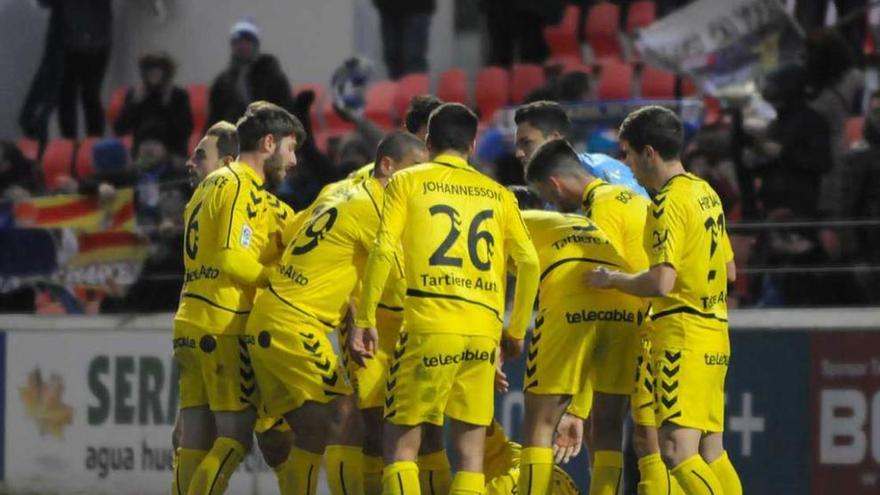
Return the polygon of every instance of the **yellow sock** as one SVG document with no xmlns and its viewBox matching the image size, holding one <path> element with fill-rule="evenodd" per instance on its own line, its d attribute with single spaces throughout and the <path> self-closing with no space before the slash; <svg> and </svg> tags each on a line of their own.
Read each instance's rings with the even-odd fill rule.
<svg viewBox="0 0 880 495">
<path fill-rule="evenodd" d="M 640 475 L 639 491 L 639 495 L 670 495 L 670 475 L 659 453 L 654 453 L 644 456 L 638 460 L 638 467 Z"/>
<path fill-rule="evenodd" d="M 370 456 L 364 455 L 364 489 L 365 495 L 381 495 L 382 491 L 382 472 L 384 467 L 384 463 L 381 456 Z"/>
<path fill-rule="evenodd" d="M 728 456 L 726 450 L 722 455 L 713 461 L 710 465 L 710 467 L 718 479 L 723 489 L 723 495 L 742 495 L 743 491 L 740 479 Z"/>
<path fill-rule="evenodd" d="M 419 470 L 419 479 L 421 492 L 426 495 L 445 495 L 450 493 L 451 482 L 452 478 L 451 470 L 445 449 L 444 450 L 420 456 L 417 462 Z"/>
<path fill-rule="evenodd" d="M 722 487 L 718 479 L 711 469 L 699 455 L 694 455 L 673 468 L 670 472 L 678 481 L 685 495 L 723 495 Z"/>
<path fill-rule="evenodd" d="M 418 466 L 415 462 L 395 462 L 385 467 L 383 471 L 383 495 L 421 495 L 419 483 Z"/>
<path fill-rule="evenodd" d="M 523 495 L 549 495 L 551 486 L 551 482 L 553 467 L 553 454 L 551 448 L 537 447 L 527 447 L 522 450 L 521 457 L 518 494 Z"/>
<path fill-rule="evenodd" d="M 485 483 L 485 477 L 483 473 L 470 472 L 462 471 L 458 471 L 455 475 L 450 487 L 449 495 L 479 495 L 484 493 Z"/>
<path fill-rule="evenodd" d="M 293 493 L 294 467 L 292 457 L 290 454 L 285 461 L 273 468 L 278 482 L 280 494 L 283 495 L 292 495 Z"/>
<path fill-rule="evenodd" d="M 196 469 L 208 453 L 208 451 L 192 449 L 179 448 L 175 450 L 174 461 L 174 475 L 172 485 L 171 495 L 186 495 L 191 480 Z"/>
<path fill-rule="evenodd" d="M 363 449 L 359 447 L 340 445 L 329 445 L 325 452 L 325 462 L 329 487 L 331 495 L 364 495 L 364 462 Z"/>
<path fill-rule="evenodd" d="M 233 439 L 225 437 L 218 437 L 212 447 L 198 465 L 198 467 L 192 475 L 187 492 L 188 495 L 219 495 L 224 493 L 227 487 L 229 479 L 245 455 L 245 450 L 242 444 Z"/>
<path fill-rule="evenodd" d="M 290 490 L 282 495 L 292 494 L 299 495 L 315 495 L 317 487 L 319 471 L 322 460 L 322 455 L 306 451 L 296 447 L 292 447 L 288 460 L 284 463 L 290 463 L 290 477 L 287 489 Z"/>
<path fill-rule="evenodd" d="M 595 451 L 592 467 L 592 471 L 589 494 L 592 495 L 617 495 L 621 479 L 623 464 L 623 454 L 619 451 L 604 450 L 606 451 Z"/>
</svg>

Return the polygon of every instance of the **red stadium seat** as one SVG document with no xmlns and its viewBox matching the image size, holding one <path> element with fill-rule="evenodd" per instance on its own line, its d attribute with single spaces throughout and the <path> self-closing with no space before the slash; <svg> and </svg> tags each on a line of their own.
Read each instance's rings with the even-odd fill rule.
<svg viewBox="0 0 880 495">
<path fill-rule="evenodd" d="M 620 42 L 618 38 L 619 31 L 620 9 L 617 5 L 606 2 L 601 2 L 590 7 L 586 21 L 586 34 L 587 40 L 592 49 L 594 60 L 600 60 L 613 59 L 622 60 L 622 51 Z"/>
<path fill-rule="evenodd" d="M 99 139 L 95 137 L 88 137 L 79 143 L 74 160 L 74 171 L 77 178 L 80 179 L 87 177 L 93 173 L 94 171 L 92 156 L 92 149 L 94 145 Z"/>
<path fill-rule="evenodd" d="M 521 103 L 528 93 L 544 85 L 545 81 L 544 69 L 541 65 L 527 64 L 515 64 L 511 71 L 511 97 L 512 103 L 517 104 Z"/>
<path fill-rule="evenodd" d="M 69 139 L 56 139 L 48 142 L 44 151 L 42 158 L 42 170 L 45 183 L 47 188 L 51 190 L 59 188 L 61 177 L 71 176 L 72 170 L 72 161 L 74 156 L 75 142 Z"/>
<path fill-rule="evenodd" d="M 313 129 L 319 129 L 321 126 L 318 115 L 321 107 L 322 101 L 325 97 L 326 91 L 325 86 L 321 83 L 301 83 L 294 86 L 292 90 L 294 97 L 303 91 L 309 90 L 313 91 L 315 98 L 310 110 L 310 118 Z"/>
<path fill-rule="evenodd" d="M 386 129 L 390 129 L 394 127 L 394 101 L 398 84 L 393 81 L 380 81 L 371 85 L 367 90 L 365 97 L 365 117 L 380 127 Z"/>
<path fill-rule="evenodd" d="M 642 0 L 631 3 L 628 8 L 626 26 L 626 32 L 631 34 L 638 29 L 645 27 L 653 23 L 656 19 L 656 6 L 653 0 Z"/>
<path fill-rule="evenodd" d="M 350 131 L 355 129 L 355 125 L 342 119 L 333 108 L 333 97 L 328 93 L 321 105 L 321 112 L 323 116 L 326 130 L 335 131 Z"/>
<path fill-rule="evenodd" d="M 571 55 L 581 57 L 581 49 L 577 31 L 580 14 L 580 8 L 575 5 L 569 5 L 565 9 L 561 22 L 557 25 L 544 28 L 544 37 L 548 46 L 552 56 L 556 56 Z"/>
<path fill-rule="evenodd" d="M 845 137 L 847 145 L 850 146 L 862 140 L 863 138 L 864 117 L 860 116 L 847 118 L 845 130 Z"/>
<path fill-rule="evenodd" d="M 190 104 L 193 117 L 194 128 L 194 132 L 201 134 L 205 129 L 207 120 L 208 100 L 208 87 L 204 84 L 189 84 L 187 88 L 190 100 Z"/>
<path fill-rule="evenodd" d="M 16 141 L 16 145 L 21 152 L 25 158 L 35 161 L 39 158 L 39 143 L 38 141 L 26 138 L 20 138 Z"/>
<path fill-rule="evenodd" d="M 114 89 L 112 94 L 106 111 L 108 123 L 112 126 L 116 121 L 123 107 L 129 87 L 125 86 Z"/>
<path fill-rule="evenodd" d="M 394 109 L 398 118 L 402 120 L 409 106 L 410 100 L 416 96 L 430 93 L 430 77 L 424 73 L 412 73 L 404 76 L 398 80 L 396 91 L 394 97 Z"/>
<path fill-rule="evenodd" d="M 633 69 L 631 65 L 621 62 L 609 61 L 601 66 L 601 71 L 597 94 L 599 100 L 620 100 L 632 98 L 632 89 Z"/>
<path fill-rule="evenodd" d="M 445 102 L 455 102 L 467 104 L 469 100 L 468 75 L 464 70 L 458 69 L 451 69 L 440 74 L 437 87 L 437 97 Z"/>
<path fill-rule="evenodd" d="M 486 121 L 491 120 L 497 110 L 509 103 L 509 91 L 510 83 L 508 71 L 500 67 L 485 67 L 479 71 L 476 78 L 475 91 L 475 98 L 476 106 L 480 114 L 481 121 Z"/>
<path fill-rule="evenodd" d="M 675 98 L 675 74 L 649 66 L 645 66 L 641 74 L 641 97 L 648 99 L 671 99 Z"/>
<path fill-rule="evenodd" d="M 133 147 L 133 135 L 131 134 L 125 134 L 127 135 L 120 136 L 118 137 L 130 154 L 132 153 Z"/>
<path fill-rule="evenodd" d="M 691 97 L 695 96 L 699 93 L 699 89 L 697 85 L 690 79 L 682 78 L 681 85 L 681 89 L 682 97 Z"/>
</svg>

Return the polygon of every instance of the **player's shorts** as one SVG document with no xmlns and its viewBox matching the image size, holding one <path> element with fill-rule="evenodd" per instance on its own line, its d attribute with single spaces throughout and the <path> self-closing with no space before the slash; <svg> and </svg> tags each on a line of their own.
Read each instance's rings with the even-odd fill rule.
<svg viewBox="0 0 880 495">
<path fill-rule="evenodd" d="M 637 369 L 635 378 L 636 388 L 630 399 L 633 421 L 640 426 L 656 427 L 654 412 L 654 377 L 651 354 L 652 346 L 649 337 L 645 336 L 642 339 L 641 351 L 637 359 Z"/>
<path fill-rule="evenodd" d="M 475 425 L 488 426 L 493 419 L 494 407 L 494 382 L 497 341 L 489 337 L 446 334 L 408 333 L 404 327 L 393 354 L 386 388 L 385 409 L 384 413 L 387 420 L 398 425 L 415 425 L 426 423 L 443 426 L 444 414 L 455 420 Z"/>
<path fill-rule="evenodd" d="M 379 336 L 379 344 L 373 359 L 366 359 L 366 366 L 362 367 L 349 358 L 347 346 L 343 346 L 343 362 L 358 400 L 358 406 L 360 410 L 383 407 L 384 403 L 386 383 L 394 349 L 398 340 L 403 316 L 401 312 L 388 311 L 380 308 L 376 312 L 376 326 Z M 342 343 L 347 340 L 347 335 L 344 331 L 340 333 Z"/>
<path fill-rule="evenodd" d="M 179 367 L 179 405 L 181 409 L 203 406 L 207 406 L 213 411 L 223 411 L 232 412 L 241 411 L 258 403 L 258 395 L 254 372 L 246 343 L 246 337 L 242 335 L 215 335 L 187 322 L 175 321 L 173 339 L 174 358 Z"/>
<path fill-rule="evenodd" d="M 517 488 L 520 470 L 519 466 L 510 469 L 507 473 L 500 476 L 487 480 L 484 495 L 516 495 L 519 493 Z M 575 483 L 565 470 L 554 464 L 551 481 L 551 495 L 579 495 L 580 493 Z"/>
<path fill-rule="evenodd" d="M 658 425 L 671 422 L 680 426 L 708 432 L 722 432 L 724 428 L 724 385 L 730 358 L 729 338 L 726 325 L 696 316 L 663 318 L 654 322 L 655 331 L 653 335 L 652 364 L 654 375 L 654 406 L 655 418 Z"/>
<path fill-rule="evenodd" d="M 247 330 L 248 342 L 257 383 L 261 391 L 260 413 L 269 416 L 281 416 L 300 407 L 307 402 L 328 403 L 338 396 L 351 394 L 352 390 L 342 367 L 323 326 L 320 322 L 310 321 L 306 318 L 285 318 L 283 326 L 276 319 L 267 317 L 267 312 L 254 311 L 248 320 Z"/>
<path fill-rule="evenodd" d="M 254 431 L 255 433 L 260 434 L 264 433 L 270 430 L 287 431 L 291 431 L 291 429 L 286 421 L 281 416 L 259 416 L 255 422 Z"/>
</svg>

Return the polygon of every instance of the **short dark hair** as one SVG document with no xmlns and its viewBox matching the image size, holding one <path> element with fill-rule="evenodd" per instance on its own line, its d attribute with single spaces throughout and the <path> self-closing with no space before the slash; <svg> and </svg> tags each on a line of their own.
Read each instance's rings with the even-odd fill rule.
<svg viewBox="0 0 880 495">
<path fill-rule="evenodd" d="M 413 97 L 405 114 L 404 122 L 406 130 L 414 134 L 421 128 L 427 125 L 430 116 L 433 111 L 444 103 L 443 101 L 432 95 L 418 95 Z"/>
<path fill-rule="evenodd" d="M 411 150 L 418 148 L 424 148 L 425 144 L 414 134 L 404 131 L 395 131 L 384 137 L 377 146 L 375 161 L 374 176 L 379 169 L 379 164 L 384 157 L 389 157 L 396 161 L 400 161 Z"/>
<path fill-rule="evenodd" d="M 472 145 L 476 136 L 478 125 L 478 119 L 474 112 L 464 105 L 457 103 L 445 103 L 438 107 L 431 113 L 428 123 L 428 143 L 435 152 L 451 149 L 463 153 L 467 153 Z"/>
<path fill-rule="evenodd" d="M 248 105 L 246 112 L 238 121 L 236 125 L 239 138 L 241 152 L 255 151 L 260 140 L 267 135 L 272 134 L 277 141 L 287 136 L 294 136 L 299 147 L 307 137 L 304 127 L 298 119 L 280 106 L 264 101 L 257 101 Z"/>
<path fill-rule="evenodd" d="M 165 77 L 170 80 L 176 72 L 176 65 L 173 58 L 166 52 L 162 51 L 161 52 L 147 53 L 141 56 L 139 60 L 139 68 L 143 73 L 150 68 L 155 67 L 162 69 L 165 73 Z"/>
<path fill-rule="evenodd" d="M 564 137 L 569 135 L 571 128 L 571 123 L 562 106 L 555 102 L 543 100 L 545 101 L 536 101 L 522 106 L 517 109 L 514 116 L 514 120 L 517 125 L 526 123 L 536 128 L 546 135 L 556 131 Z"/>
<path fill-rule="evenodd" d="M 219 121 L 210 127 L 206 132 L 205 137 L 216 137 L 216 145 L 219 157 L 229 156 L 234 158 L 238 156 L 239 152 L 239 139 L 236 127 L 232 124 L 226 121 Z"/>
<path fill-rule="evenodd" d="M 585 171 L 577 153 L 565 139 L 553 139 L 547 141 L 539 147 L 528 161 L 525 168 L 525 175 L 527 182 L 533 183 L 546 181 L 551 176 L 561 171 Z"/>
<path fill-rule="evenodd" d="M 512 185 L 507 188 L 513 193 L 517 200 L 520 210 L 526 210 L 543 209 L 545 202 L 538 193 L 526 186 L 520 185 Z"/>
<path fill-rule="evenodd" d="M 627 141 L 630 147 L 637 153 L 641 153 L 646 146 L 651 146 L 665 160 L 672 160 L 679 156 L 683 147 L 684 133 L 682 122 L 674 112 L 664 107 L 652 105 L 643 107 L 634 111 L 628 115 L 620 126 L 619 139 Z"/>
</svg>

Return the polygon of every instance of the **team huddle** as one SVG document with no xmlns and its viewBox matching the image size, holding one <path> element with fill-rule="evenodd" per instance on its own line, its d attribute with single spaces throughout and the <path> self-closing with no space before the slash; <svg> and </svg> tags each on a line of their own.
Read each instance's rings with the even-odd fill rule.
<svg viewBox="0 0 880 495">
<path fill-rule="evenodd" d="M 617 495 L 623 472 L 623 426 L 628 413 L 634 420 L 633 446 L 639 461 L 639 494 L 742 494 L 739 478 L 722 447 L 724 384 L 730 354 L 725 293 L 736 274 L 720 201 L 708 183 L 684 171 L 679 159 L 684 135 L 675 113 L 652 105 L 631 113 L 619 129 L 627 166 L 602 154 L 578 154 L 566 140 L 572 126 L 562 107 L 545 101 L 528 104 L 516 111 L 516 145 L 529 187 L 505 188 L 470 165 L 479 120 L 467 107 L 421 95 L 413 99 L 405 119 L 406 131 L 394 131 L 379 142 L 374 162 L 324 189 L 307 209 L 297 213 L 270 193 L 296 164 L 295 150 L 307 137 L 302 125 L 284 109 L 265 102 L 252 103 L 236 125 L 220 122 L 207 131 L 188 163 L 195 191 L 185 210 L 185 281 L 174 323 L 173 352 L 180 369 L 180 395 L 172 495 L 222 494 L 255 437 L 267 463 L 275 470 L 281 494 L 315 494 L 322 463 L 333 495 L 578 494 L 578 488 L 557 464 L 568 461 L 586 442 L 592 455 L 590 494 Z M 510 387 L 500 364 L 523 353 L 525 361 L 523 445 L 510 441 L 494 418 L 494 393 Z M 446 446 L 454 451 L 455 467 L 450 466 Z M 329 337 L 339 330 L 338 351 Z"/>
</svg>

